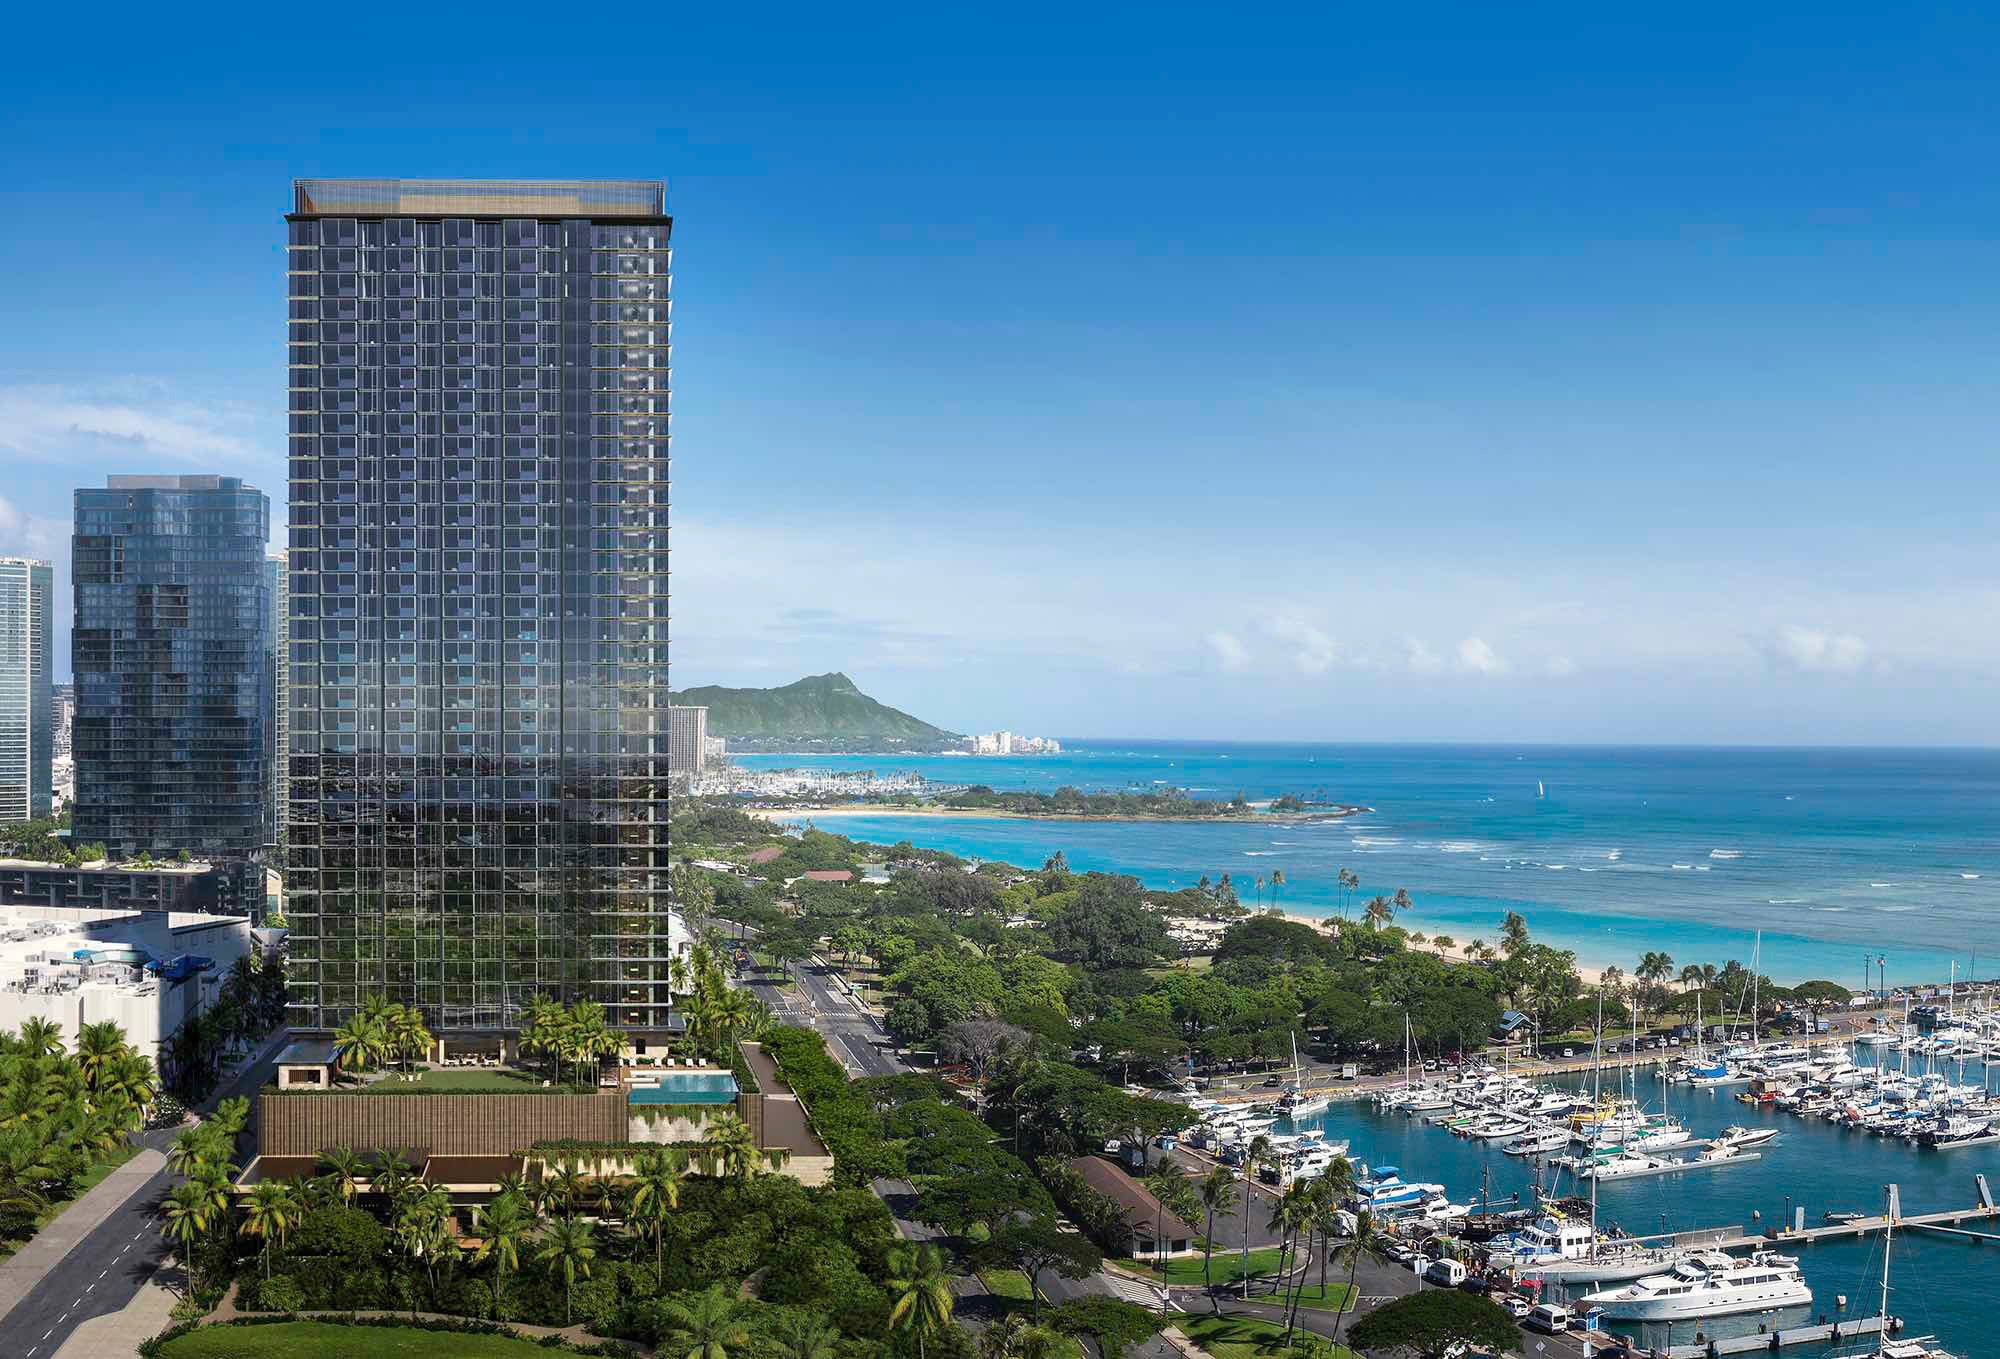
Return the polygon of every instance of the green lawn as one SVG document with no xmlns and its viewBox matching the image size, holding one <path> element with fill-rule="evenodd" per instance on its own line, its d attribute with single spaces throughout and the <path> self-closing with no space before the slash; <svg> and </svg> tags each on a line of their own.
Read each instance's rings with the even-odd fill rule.
<svg viewBox="0 0 2000 1359">
<path fill-rule="evenodd" d="M 369 1085 L 366 1089 L 383 1092 L 419 1089 L 441 1091 L 475 1092 L 516 1091 L 541 1088 L 542 1081 L 551 1078 L 544 1072 L 530 1073 L 503 1068 L 469 1068 L 465 1069 L 427 1069 L 419 1071 L 412 1079 L 394 1073 Z M 566 1083 L 573 1078 L 566 1066 L 564 1074 Z"/>
<path fill-rule="evenodd" d="M 1286 1354 L 1283 1326 L 1248 1317 L 1189 1314 L 1174 1318 L 1174 1325 L 1196 1345 L 1218 1359 L 1277 1359 Z M 1345 1346 L 1335 1347 L 1323 1337 L 1299 1329 L 1294 1336 L 1294 1349 L 1320 1359 L 1357 1359 Z"/>
<path fill-rule="evenodd" d="M 1315 1282 L 1307 1284 L 1299 1293 L 1300 1306 L 1316 1310 L 1335 1311 L 1351 1310 L 1354 1295 L 1358 1290 L 1330 1278 L 1324 1288 Z"/>
<path fill-rule="evenodd" d="M 1241 1248 L 1233 1249 L 1218 1246 L 1214 1251 L 1209 1279 L 1218 1284 L 1240 1280 L 1245 1272 Z M 1166 1280 L 1169 1284 L 1191 1286 L 1203 1284 L 1203 1261 L 1200 1255 L 1170 1257 L 1166 1264 Z M 1280 1253 L 1278 1247 L 1252 1249 L 1249 1256 L 1249 1274 L 1253 1278 L 1274 1273 L 1278 1266 Z M 1131 1266 L 1158 1282 L 1160 1270 L 1152 1264 L 1133 1260 Z"/>
<path fill-rule="evenodd" d="M 366 1355 L 371 1359 L 526 1359 L 551 1353 L 535 1342 L 507 1337 L 373 1326 L 359 1327 L 313 1320 L 258 1325 L 205 1327 L 169 1342 L 160 1351 L 161 1359 L 337 1359 Z"/>
</svg>

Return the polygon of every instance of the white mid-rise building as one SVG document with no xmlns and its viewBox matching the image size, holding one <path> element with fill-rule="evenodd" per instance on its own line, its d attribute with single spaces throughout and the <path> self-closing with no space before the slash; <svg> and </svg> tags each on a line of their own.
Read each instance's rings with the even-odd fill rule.
<svg viewBox="0 0 2000 1359">
<path fill-rule="evenodd" d="M 247 956 L 261 964 L 263 945 L 247 917 L 175 912 L 133 912 L 22 906 L 0 907 L 0 1029 L 16 1030 L 30 1017 L 60 1023 L 65 1043 L 73 1044 L 83 1024 L 116 1022 L 134 1049 L 159 1063 L 163 1045 L 189 1016 L 209 1007 L 237 958 Z"/>
</svg>

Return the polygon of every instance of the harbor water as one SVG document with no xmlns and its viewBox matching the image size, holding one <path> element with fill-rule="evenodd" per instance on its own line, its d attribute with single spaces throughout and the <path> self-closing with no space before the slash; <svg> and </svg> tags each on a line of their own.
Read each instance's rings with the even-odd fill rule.
<svg viewBox="0 0 2000 1359">
<path fill-rule="evenodd" d="M 1731 1125 L 1778 1128 L 1780 1136 L 1760 1148 L 1762 1160 L 1714 1170 L 1603 1182 L 1598 1189 L 1598 1223 L 1634 1235 L 1736 1226 L 1754 1232 L 1787 1221 L 1787 1213 L 1804 1208 L 1807 1226 L 1817 1226 L 1826 1211 L 1881 1212 L 1886 1183 L 1899 1184 L 1904 1214 L 1968 1207 L 1976 1201 L 1974 1174 L 1984 1172 L 2000 1191 L 2000 1144 L 1939 1152 L 1738 1100 L 1742 1085 L 1703 1089 L 1661 1082 L 1652 1071 L 1638 1072 L 1636 1094 L 1649 1108 L 1678 1116 L 1698 1139 L 1711 1137 Z M 1370 1100 L 1340 1102 L 1298 1125 L 1349 1140 L 1351 1158 L 1374 1165 L 1397 1165 L 1406 1180 L 1441 1183 L 1452 1200 L 1478 1206 L 1483 1183 L 1496 1201 L 1531 1191 L 1539 1167 L 1533 1159 L 1506 1155 L 1498 1143 L 1459 1137 L 1417 1115 L 1379 1111 Z M 1916 1333 L 1932 1333 L 1957 1356 L 1996 1355 L 1996 1295 L 2000 1295 L 2000 1241 L 1987 1245 L 1905 1229 L 1894 1236 L 1890 1311 Z M 1768 1316 L 1754 1314 L 1673 1325 L 1612 1325 L 1648 1346 L 1743 1334 L 1820 1319 L 1848 1319 L 1875 1314 L 1879 1307 L 1882 1239 L 1877 1236 L 1775 1248 L 1798 1258 L 1815 1299 L 1812 1306 Z M 1558 1195 L 1588 1193 L 1571 1178 L 1541 1168 L 1543 1185 Z M 1829 1352 L 1826 1347 L 1800 1346 L 1784 1352 L 1805 1359 Z M 2000 1234 L 2000 1219 L 1967 1226 Z M 1588 1089 L 1585 1075 L 1554 1083 Z M 1980 1082 L 1979 1066 L 1968 1063 L 1967 1080 Z M 1601 1076 L 1608 1094 L 1616 1076 Z"/>
</svg>

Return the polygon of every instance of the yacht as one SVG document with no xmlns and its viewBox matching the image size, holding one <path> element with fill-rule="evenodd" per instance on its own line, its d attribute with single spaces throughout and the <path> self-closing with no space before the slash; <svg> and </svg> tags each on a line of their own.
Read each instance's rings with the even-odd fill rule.
<svg viewBox="0 0 2000 1359">
<path fill-rule="evenodd" d="M 1573 1139 L 1567 1128 L 1547 1127 L 1529 1131 L 1503 1144 L 1502 1150 L 1510 1155 L 1523 1156 L 1543 1155 L 1564 1150 Z"/>
<path fill-rule="evenodd" d="M 1921 1131 L 1916 1140 L 1926 1148 L 1941 1149 L 1964 1144 L 1988 1142 L 1994 1140 L 1994 1125 L 1986 1119 L 1964 1115 L 1952 1115 Z"/>
<path fill-rule="evenodd" d="M 1575 1171 L 1580 1178 L 1603 1181 L 1655 1173 L 1670 1164 L 1666 1159 L 1640 1152 L 1620 1151 L 1612 1155 L 1598 1158 Z"/>
<path fill-rule="evenodd" d="M 1359 1207 L 1378 1213 L 1409 1210 L 1420 1207 L 1431 1197 L 1442 1192 L 1442 1185 L 1422 1183 L 1409 1183 L 1402 1180 L 1398 1168 L 1391 1166 L 1382 1166 L 1374 1169 L 1358 1183 L 1355 1192 L 1355 1200 Z"/>
<path fill-rule="evenodd" d="M 1666 1118 L 1648 1123 L 1625 1134 L 1620 1144 L 1625 1150 L 1643 1152 L 1663 1150 L 1683 1146 L 1693 1140 L 1693 1134 L 1676 1119 Z"/>
<path fill-rule="evenodd" d="M 1777 1128 L 1749 1128 L 1742 1125 L 1730 1125 L 1712 1139 L 1713 1145 L 1741 1148 L 1750 1148 L 1760 1146 L 1776 1138 L 1780 1134 Z"/>
<path fill-rule="evenodd" d="M 1280 1117 L 1295 1121 L 1325 1112 L 1329 1109 L 1331 1101 L 1326 1093 L 1310 1093 L 1294 1087 L 1279 1098 L 1276 1111 Z"/>
<path fill-rule="evenodd" d="M 1758 1251 L 1739 1261 L 1719 1252 L 1701 1252 L 1663 1274 L 1644 1276 L 1621 1288 L 1589 1293 L 1581 1301 L 1584 1306 L 1602 1307 L 1609 1316 L 1620 1320 L 1657 1321 L 1713 1317 L 1810 1305 L 1813 1297 L 1794 1259 L 1768 1251 Z"/>
</svg>

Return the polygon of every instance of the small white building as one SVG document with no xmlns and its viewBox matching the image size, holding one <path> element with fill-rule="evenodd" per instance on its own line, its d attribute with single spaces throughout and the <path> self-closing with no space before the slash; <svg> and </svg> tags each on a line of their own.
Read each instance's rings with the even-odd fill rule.
<svg viewBox="0 0 2000 1359">
<path fill-rule="evenodd" d="M 175 912 L 138 912 L 17 906 L 0 908 L 0 1029 L 16 1030 L 30 1017 L 60 1023 L 65 1043 L 73 1044 L 83 1024 L 116 1022 L 134 1049 L 159 1063 L 162 1043 L 173 1035 L 189 1015 L 207 1009 L 239 956 L 261 963 L 262 949 L 247 917 Z"/>
</svg>

